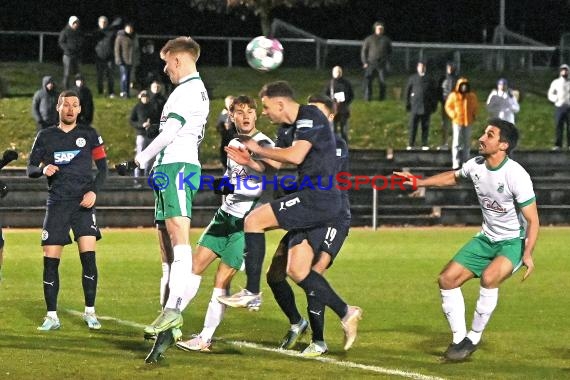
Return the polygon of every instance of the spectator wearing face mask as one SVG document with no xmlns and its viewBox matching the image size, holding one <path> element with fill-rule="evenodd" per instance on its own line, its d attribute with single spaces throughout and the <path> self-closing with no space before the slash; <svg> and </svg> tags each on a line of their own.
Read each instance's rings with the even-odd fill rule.
<svg viewBox="0 0 570 380">
<path fill-rule="evenodd" d="M 556 128 L 555 143 L 553 150 L 560 150 L 563 145 L 562 140 L 563 138 L 564 126 L 566 130 L 567 146 L 570 150 L 570 82 L 568 78 L 570 67 L 566 64 L 562 64 L 559 69 L 559 77 L 551 82 L 548 92 L 548 99 L 555 105 L 555 126 Z"/>
<path fill-rule="evenodd" d="M 445 109 L 452 122 L 452 165 L 453 169 L 458 169 L 469 159 L 472 125 L 478 112 L 478 100 L 475 92 L 471 89 L 470 84 L 467 78 L 463 77 L 458 79 L 455 88 L 448 97 L 445 104 Z"/>
</svg>

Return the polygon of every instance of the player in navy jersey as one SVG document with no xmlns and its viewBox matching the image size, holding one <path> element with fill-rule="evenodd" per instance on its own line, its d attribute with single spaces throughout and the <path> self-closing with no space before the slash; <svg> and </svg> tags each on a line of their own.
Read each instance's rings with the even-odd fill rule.
<svg viewBox="0 0 570 380">
<path fill-rule="evenodd" d="M 267 281 L 279 306 L 287 317 L 291 325 L 278 348 L 289 349 L 294 347 L 299 337 L 307 330 L 309 322 L 301 316 L 295 303 L 295 297 L 292 289 L 286 279 L 287 255 L 289 240 L 297 231 L 293 230 L 287 233 L 281 240 L 275 253 L 267 273 Z M 312 269 L 320 274 L 324 273 L 332 264 L 339 252 L 348 234 L 351 217 L 348 191 L 341 191 L 342 205 L 338 216 L 333 222 L 322 227 L 318 227 L 309 233 L 303 232 L 308 237 L 310 245 L 318 247 L 313 262 Z M 307 356 L 319 356 L 327 352 L 328 348 L 324 340 L 324 313 L 325 309 L 318 297 L 309 296 L 307 300 L 307 310 L 312 332 L 312 340 L 310 345 L 303 350 L 302 355 Z M 349 168 L 348 153 L 348 146 L 340 135 L 335 134 L 337 167 L 337 172 L 348 172 Z M 332 100 L 326 96 L 314 95 L 308 98 L 307 103 L 320 109 L 327 116 L 332 130 L 334 117 Z M 280 144 L 287 138 L 287 134 L 281 134 Z M 309 240 L 313 238 L 317 239 L 316 243 Z"/>
<path fill-rule="evenodd" d="M 288 230 L 308 229 L 324 226 L 336 218 L 341 208 L 341 196 L 334 179 L 337 171 L 335 139 L 327 118 L 317 107 L 301 105 L 293 99 L 293 91 L 287 82 L 279 81 L 265 85 L 259 93 L 263 106 L 263 112 L 272 122 L 290 125 L 290 132 L 285 128 L 284 132 L 295 134 L 291 146 L 281 148 L 263 147 L 250 139 L 243 139 L 243 144 L 254 154 L 280 162 L 295 164 L 298 168 L 298 191 L 256 208 L 246 217 L 244 226 L 247 251 L 245 261 L 247 280 L 246 288 L 240 292 L 231 296 L 217 297 L 221 302 L 233 307 L 247 307 L 250 302 L 259 302 L 261 270 L 265 253 L 264 231 L 278 227 Z M 334 311 L 342 320 L 345 333 L 345 349 L 349 349 L 356 337 L 357 325 L 362 313 L 360 308 L 347 305 L 334 291 L 323 277 L 311 268 L 314 252 L 319 247 L 311 247 L 308 240 L 315 241 L 302 233 L 297 233 L 289 239 L 287 275 L 294 281 L 308 294 L 313 294 Z M 243 153 L 238 149 L 227 147 L 228 157 L 233 159 Z"/>
<path fill-rule="evenodd" d="M 0 160 L 0 170 L 9 163 L 14 160 L 18 159 L 18 153 L 13 150 L 5 150 Z M 1 271 L 3 263 L 3 256 L 4 240 L 1 226 L 0 222 L 0 282 L 2 279 L 2 273 Z M 2 181 L 0 181 L 0 198 L 4 198 L 8 192 L 8 188 L 6 184 Z"/>
<path fill-rule="evenodd" d="M 64 245 L 72 244 L 69 234 L 71 228 L 77 242 L 82 268 L 82 283 L 85 301 L 85 312 L 82 317 L 90 329 L 101 329 L 95 313 L 95 303 L 98 274 L 95 256 L 96 240 L 100 239 L 101 235 L 96 223 L 95 208 L 96 197 L 107 175 L 107 163 L 105 150 L 102 139 L 93 127 L 77 124 L 77 116 L 82 111 L 78 95 L 72 91 L 64 91 L 59 96 L 57 106 L 60 121 L 58 125 L 40 131 L 36 137 L 30 155 L 27 171 L 29 178 L 38 178 L 45 174 L 48 180 L 48 189 L 47 208 L 41 237 L 44 256 L 43 284 L 47 313 L 43 323 L 38 329 L 42 331 L 56 330 L 61 326 L 57 313 L 57 300 L 59 289 L 59 276 L 58 269 Z M 92 167 L 93 161 L 97 166 L 97 175 L 93 178 Z"/>
</svg>

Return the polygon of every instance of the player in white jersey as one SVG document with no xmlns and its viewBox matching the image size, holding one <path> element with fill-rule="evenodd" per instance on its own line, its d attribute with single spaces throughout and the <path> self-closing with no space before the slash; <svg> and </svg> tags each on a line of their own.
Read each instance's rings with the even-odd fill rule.
<svg viewBox="0 0 570 380">
<path fill-rule="evenodd" d="M 508 278 L 523 265 L 527 268 L 523 281 L 535 270 L 532 255 L 538 237 L 539 223 L 536 201 L 531 178 L 522 166 L 508 157 L 511 150 L 515 148 L 518 140 L 518 131 L 514 125 L 506 121 L 498 119 L 490 119 L 483 135 L 479 139 L 479 156 L 468 161 L 458 170 L 445 172 L 423 179 L 419 179 L 406 172 L 395 172 L 395 174 L 406 178 L 420 187 L 455 185 L 461 179 L 468 179 L 472 181 L 479 200 L 483 216 L 482 230 L 461 248 L 440 274 L 438 279 L 442 301 L 442 308 L 453 334 L 453 340 L 443 356 L 448 360 L 453 361 L 465 360 L 478 348 L 482 333 L 496 307 L 498 299 L 498 289 L 501 283 Z M 461 288 L 464 283 L 475 277 L 480 278 L 480 290 L 474 314 L 471 331 L 467 332 L 465 317 L 465 306 Z M 518 210 L 526 222 L 526 230 L 519 220 Z"/>
<path fill-rule="evenodd" d="M 204 135 L 204 128 L 209 110 L 208 94 L 196 68 L 196 62 L 200 55 L 200 46 L 191 37 L 178 37 L 167 42 L 161 50 L 160 55 L 165 64 L 164 71 L 176 86 L 163 109 L 160 124 L 160 133 L 149 146 L 135 157 L 135 163 L 141 167 L 148 167 L 149 161 L 156 157 L 152 175 L 155 199 L 155 220 L 164 222 L 172 245 L 173 259 L 169 273 L 169 288 L 170 292 L 163 311 L 153 323 L 145 329 L 145 334 L 157 334 L 168 329 L 179 328 L 182 324 L 182 317 L 180 313 L 180 305 L 187 291 L 189 278 L 192 273 L 192 252 L 189 240 L 191 220 L 192 202 L 200 185 L 201 168 L 198 156 L 198 147 Z"/>
<path fill-rule="evenodd" d="M 209 351 L 213 334 L 223 318 L 225 306 L 218 301 L 217 297 L 225 294 L 234 275 L 242 267 L 245 244 L 243 227 L 245 215 L 255 206 L 263 190 L 263 184 L 261 176 L 265 169 L 265 164 L 252 157 L 246 165 L 240 165 L 229 158 L 224 178 L 214 181 L 213 188 L 216 193 L 225 195 L 222 204 L 198 241 L 196 250 L 192 257 L 192 269 L 187 288 L 179 308 L 181 312 L 195 296 L 200 286 L 202 273 L 219 257 L 220 261 L 214 280 L 214 287 L 205 317 L 203 330 L 193 338 L 176 343 L 179 348 L 189 351 Z M 256 116 L 256 101 L 248 96 L 238 96 L 233 101 L 229 109 L 231 118 L 240 134 L 250 136 L 261 144 L 273 146 L 273 141 L 255 128 Z M 157 337 L 156 351 L 160 354 L 168 348 L 170 342 L 160 345 Z M 244 146 L 235 138 L 230 144 L 237 147 Z"/>
</svg>

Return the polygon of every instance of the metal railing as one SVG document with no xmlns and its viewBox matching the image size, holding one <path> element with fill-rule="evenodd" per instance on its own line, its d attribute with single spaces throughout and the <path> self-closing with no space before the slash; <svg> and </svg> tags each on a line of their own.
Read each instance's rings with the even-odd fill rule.
<svg viewBox="0 0 570 380">
<path fill-rule="evenodd" d="M 463 65 L 465 69 L 476 69 L 501 71 L 507 68 L 531 70 L 548 67 L 552 64 L 552 57 L 557 48 L 553 46 L 464 44 L 436 43 L 393 42 L 393 53 L 391 59 L 391 70 L 395 72 L 409 72 L 420 59 L 430 60 L 436 63 L 452 60 L 459 66 Z M 279 37 L 285 49 L 284 67 L 313 67 L 317 69 L 338 64 L 348 67 L 360 67 L 360 49 L 362 41 L 352 40 L 305 38 L 291 38 Z M 62 53 L 57 45 L 58 32 L 16 31 L 0 31 L 0 49 L 3 53 L 1 60 L 16 60 L 59 61 Z M 205 64 L 230 67 L 246 65 L 244 50 L 251 37 L 193 36 L 208 54 L 204 54 L 201 59 Z M 150 39 L 158 43 L 163 43 L 175 35 L 150 35 L 139 35 L 140 39 Z M 93 48 L 86 48 L 84 60 L 89 62 L 94 60 Z M 287 53 L 292 51 L 296 54 Z"/>
</svg>

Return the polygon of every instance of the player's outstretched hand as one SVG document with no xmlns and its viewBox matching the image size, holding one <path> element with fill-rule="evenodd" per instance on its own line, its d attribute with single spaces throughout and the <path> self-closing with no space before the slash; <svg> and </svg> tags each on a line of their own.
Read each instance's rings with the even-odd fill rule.
<svg viewBox="0 0 570 380">
<path fill-rule="evenodd" d="M 233 184 L 230 183 L 228 177 L 223 177 L 221 178 L 216 178 L 213 182 L 214 193 L 220 195 L 226 195 L 234 193 L 235 188 Z"/>
<path fill-rule="evenodd" d="M 132 161 L 125 161 L 115 165 L 115 169 L 116 169 L 118 175 L 123 176 L 127 175 L 130 171 L 134 170 L 137 166 L 135 162 L 135 161 L 130 160 Z"/>
<path fill-rule="evenodd" d="M 228 157 L 235 162 L 240 165 L 247 165 L 251 157 L 250 152 L 243 146 L 228 146 L 224 147 Z"/>
<path fill-rule="evenodd" d="M 0 198 L 4 198 L 8 193 L 8 188 L 6 184 L 4 182 L 0 181 Z"/>
<path fill-rule="evenodd" d="M 248 150 L 252 152 L 257 153 L 257 149 L 259 148 L 259 144 L 251 137 L 253 136 L 238 134 L 236 137 Z"/>
<path fill-rule="evenodd" d="M 403 183 L 406 185 L 416 186 L 417 185 L 417 181 L 419 177 L 407 171 L 403 172 L 394 171 L 392 174 L 395 176 L 403 178 Z"/>
</svg>

